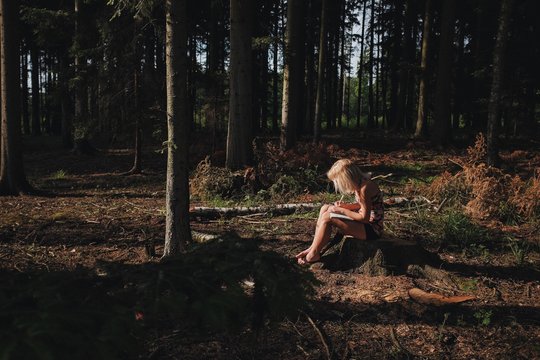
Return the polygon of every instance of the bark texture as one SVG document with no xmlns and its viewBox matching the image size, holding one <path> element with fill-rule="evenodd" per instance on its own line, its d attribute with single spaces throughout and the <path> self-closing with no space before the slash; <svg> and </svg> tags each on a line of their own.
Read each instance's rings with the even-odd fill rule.
<svg viewBox="0 0 540 360">
<path fill-rule="evenodd" d="M 166 0 L 166 78 L 167 100 L 168 150 L 166 196 L 166 221 L 164 257 L 175 255 L 183 250 L 186 243 L 191 242 L 191 234 L 189 220 L 189 193 L 188 164 L 189 136 L 190 126 L 188 112 L 187 71 L 188 67 L 187 50 L 187 0 Z"/>
<path fill-rule="evenodd" d="M 500 104 L 505 61 L 506 50 L 508 41 L 509 23 L 510 15 L 513 4 L 513 0 L 502 0 L 497 35 L 493 56 L 493 72 L 490 99 L 489 100 L 487 132 L 487 159 L 488 165 L 494 166 L 498 166 L 500 162 L 498 154 L 498 132 L 501 110 L 501 104 Z"/>
<path fill-rule="evenodd" d="M 230 66 L 229 120 L 228 129 L 226 159 L 226 166 L 234 171 L 250 164 L 253 156 L 252 141 L 252 123 L 251 119 L 252 113 L 252 50 L 251 37 L 252 5 L 252 0 L 230 0 L 230 15 L 231 19 L 230 38 L 231 47 Z"/>
<path fill-rule="evenodd" d="M 19 20 L 19 0 L 0 0 L 0 51 L 1 55 L 0 66 L 1 117 L 0 183 L 0 195 L 18 195 L 28 193 L 31 189 L 26 179 L 23 164 L 21 146 L 20 89 L 19 85 L 20 79 L 18 18 Z"/>
</svg>

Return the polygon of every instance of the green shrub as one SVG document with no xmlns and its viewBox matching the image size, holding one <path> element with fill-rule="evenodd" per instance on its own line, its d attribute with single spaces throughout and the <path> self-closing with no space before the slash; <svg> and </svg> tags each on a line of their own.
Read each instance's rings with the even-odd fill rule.
<svg viewBox="0 0 540 360">
<path fill-rule="evenodd" d="M 273 185 L 271 185 L 268 191 L 273 199 L 282 199 L 295 196 L 302 192 L 302 185 L 295 177 L 288 175 L 281 175 L 277 179 Z"/>
</svg>

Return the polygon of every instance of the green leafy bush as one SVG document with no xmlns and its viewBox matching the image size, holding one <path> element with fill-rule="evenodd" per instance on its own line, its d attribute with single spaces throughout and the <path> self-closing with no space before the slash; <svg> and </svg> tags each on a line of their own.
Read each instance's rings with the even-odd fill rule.
<svg viewBox="0 0 540 360">
<path fill-rule="evenodd" d="M 278 177 L 274 184 L 270 186 L 269 191 L 273 199 L 282 199 L 288 197 L 294 196 L 300 194 L 302 190 L 302 186 L 300 182 L 295 177 L 288 175 L 282 175 Z"/>
</svg>

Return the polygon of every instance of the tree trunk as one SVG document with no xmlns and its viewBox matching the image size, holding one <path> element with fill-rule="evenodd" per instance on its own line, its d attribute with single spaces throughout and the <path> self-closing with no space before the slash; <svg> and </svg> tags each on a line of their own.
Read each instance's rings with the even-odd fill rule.
<svg viewBox="0 0 540 360">
<path fill-rule="evenodd" d="M 466 92 L 466 87 L 464 83 L 465 75 L 464 68 L 465 70 L 465 29 L 462 27 L 457 29 L 457 53 L 454 88 L 454 104 L 452 114 L 452 120 L 451 127 L 453 131 L 458 131 L 460 124 L 460 119 Z"/>
<path fill-rule="evenodd" d="M 367 128 L 372 128 L 374 124 L 375 111 L 374 107 L 373 78 L 373 66 L 374 58 L 373 54 L 374 48 L 374 28 L 375 6 L 375 0 L 371 0 L 371 5 L 370 28 L 370 52 L 369 56 L 368 79 L 368 103 L 369 109 L 367 123 Z"/>
<path fill-rule="evenodd" d="M 135 121 L 134 162 L 132 168 L 126 174 L 140 174 L 142 170 L 142 137 L 141 118 L 140 111 L 142 110 L 140 104 L 141 100 L 140 93 L 140 78 L 139 69 L 137 65 L 134 70 L 133 79 L 133 95 L 135 106 L 133 116 L 135 117 Z"/>
<path fill-rule="evenodd" d="M 253 154 L 251 121 L 252 109 L 252 73 L 251 38 L 252 6 L 251 0 L 230 0 L 230 7 L 231 24 L 230 33 L 230 80 L 229 117 L 226 160 L 226 166 L 232 170 L 237 170 L 251 164 Z"/>
<path fill-rule="evenodd" d="M 338 18 L 339 20 L 336 32 L 339 32 L 339 49 L 340 50 L 336 49 L 337 58 L 336 56 L 336 63 L 339 58 L 339 70 L 337 92 L 338 92 L 337 111 L 337 127 L 340 128 L 342 127 L 342 123 L 345 94 L 345 32 L 345 2 L 346 1 L 342 0 Z"/>
<path fill-rule="evenodd" d="M 447 145 L 450 139 L 451 100 L 451 74 L 453 59 L 453 44 L 455 4 L 454 0 L 445 0 L 443 6 L 441 24 L 441 31 L 439 53 L 436 89 L 435 94 L 435 116 L 431 136 L 431 141 L 435 146 L 440 147 Z"/>
<path fill-rule="evenodd" d="M 166 220 L 164 257 L 174 255 L 182 251 L 187 243 L 191 242 L 191 235 L 189 219 L 189 134 L 190 130 L 187 79 L 188 66 L 187 49 L 187 0 L 167 0 L 165 5 L 166 9 L 166 77 L 167 99 L 168 149 L 166 197 Z"/>
<path fill-rule="evenodd" d="M 21 102 L 22 120 L 24 132 L 25 135 L 29 135 L 31 130 L 30 129 L 30 123 L 28 103 L 29 96 L 28 95 L 28 64 L 26 50 L 24 44 L 21 47 L 21 94 Z"/>
<path fill-rule="evenodd" d="M 71 108 L 69 100 L 70 98 L 68 88 L 68 70 L 69 72 L 67 50 L 66 53 L 59 56 L 59 79 L 61 110 L 61 133 L 63 147 L 68 148 L 73 148 L 73 140 L 72 117 Z"/>
<path fill-rule="evenodd" d="M 0 115 L 1 119 L 0 158 L 0 195 L 17 195 L 29 192 L 31 188 L 26 179 L 23 165 L 21 145 L 20 106 L 20 90 L 19 85 L 20 79 L 19 48 L 19 0 L 0 0 L 0 82 L 1 106 Z"/>
<path fill-rule="evenodd" d="M 345 114 L 346 122 L 348 129 L 350 126 L 350 109 L 351 87 L 351 77 L 352 43 L 352 36 L 349 41 L 348 48 L 348 53 L 346 62 L 347 64 L 346 81 L 344 84 L 343 94 L 344 92 L 343 107 L 342 112 Z"/>
<path fill-rule="evenodd" d="M 304 101 L 305 110 L 304 113 L 303 134 L 311 134 L 313 129 L 314 119 L 314 103 L 313 99 L 315 74 L 315 60 L 314 47 L 315 37 L 313 33 L 315 29 L 315 23 L 313 13 L 313 0 L 308 0 L 307 19 L 308 23 L 306 31 L 306 52 L 305 56 L 306 68 L 306 87 Z"/>
<path fill-rule="evenodd" d="M 412 0 L 407 0 L 405 4 L 404 27 L 404 35 L 402 41 L 402 65 L 400 69 L 399 99 L 398 102 L 398 121 L 397 126 L 406 130 L 410 130 L 410 119 L 408 111 L 408 106 L 411 101 L 412 96 L 412 92 L 409 91 L 412 80 L 411 69 L 414 63 L 415 45 L 413 33 L 413 28 L 416 14 Z"/>
<path fill-rule="evenodd" d="M 364 1 L 363 5 L 362 14 L 361 34 L 360 43 L 361 41 L 360 50 L 360 57 L 358 63 L 358 87 L 357 108 L 358 106 L 356 122 L 357 120 L 357 128 L 361 127 L 360 126 L 362 110 L 362 90 L 364 63 L 365 28 L 365 21 L 366 15 L 367 1 Z"/>
<path fill-rule="evenodd" d="M 302 114 L 302 93 L 304 81 L 304 63 L 302 54 L 304 44 L 303 39 L 304 23 L 302 14 L 304 7 L 304 0 L 288 0 L 286 37 L 285 42 L 285 53 L 283 77 L 282 118 L 282 122 L 280 144 L 281 150 L 286 150 L 291 148 L 295 145 L 297 132 L 297 122 Z"/>
<path fill-rule="evenodd" d="M 313 142 L 316 143 L 320 142 L 321 136 L 322 109 L 323 97 L 324 79 L 326 48 L 326 22 L 325 18 L 326 14 L 327 0 L 322 0 L 321 6 L 320 27 L 319 52 L 317 75 L 317 87 L 315 107 L 315 114 L 313 132 Z"/>
<path fill-rule="evenodd" d="M 510 15 L 513 4 L 513 0 L 502 0 L 496 41 L 493 56 L 493 72 L 488 114 L 487 139 L 487 159 L 488 165 L 494 166 L 498 166 L 500 162 L 498 152 L 499 148 L 498 139 L 498 131 L 501 109 L 501 99 L 502 85 L 508 40 Z"/>
<path fill-rule="evenodd" d="M 274 30 L 273 37 L 274 35 L 273 52 L 273 57 L 272 62 L 273 62 L 272 85 L 272 132 L 277 133 L 279 129 L 278 118 L 279 105 L 278 90 L 279 82 L 278 63 L 279 43 L 278 39 L 281 35 L 280 28 L 280 12 L 281 0 L 274 1 L 275 6 L 274 10 L 275 16 L 275 21 L 273 25 Z"/>
<path fill-rule="evenodd" d="M 432 17 L 431 10 L 431 6 L 432 0 L 426 0 L 425 5 L 425 11 L 423 27 L 422 42 L 420 76 L 419 93 L 417 117 L 415 133 L 414 137 L 418 139 L 425 136 L 425 132 L 427 120 L 427 100 L 428 88 L 427 90 L 428 82 L 428 60 L 430 52 L 429 47 L 431 28 L 431 21 Z"/>
<path fill-rule="evenodd" d="M 74 61 L 75 65 L 75 78 L 76 80 L 74 85 L 75 89 L 75 101 L 74 122 L 81 128 L 83 127 L 87 118 L 88 110 L 88 92 L 86 86 L 85 75 L 86 62 L 85 58 L 81 55 L 81 30 L 80 26 L 81 8 L 81 0 L 75 0 L 74 6 L 75 10 L 75 26 L 74 47 L 76 52 Z M 77 141 L 88 142 L 86 133 L 80 133 L 78 137 Z"/>
<path fill-rule="evenodd" d="M 41 124 L 40 101 L 40 92 L 39 77 L 40 73 L 39 68 L 39 52 L 34 42 L 32 41 L 30 49 L 30 54 L 32 66 L 31 74 L 32 92 L 32 135 L 36 136 L 41 134 Z"/>
</svg>

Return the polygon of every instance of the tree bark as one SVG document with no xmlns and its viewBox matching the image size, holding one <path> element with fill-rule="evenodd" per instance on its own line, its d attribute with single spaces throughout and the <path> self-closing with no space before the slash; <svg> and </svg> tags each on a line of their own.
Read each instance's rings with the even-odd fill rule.
<svg viewBox="0 0 540 360">
<path fill-rule="evenodd" d="M 75 91 L 75 103 L 74 116 L 75 124 L 82 128 L 84 125 L 87 118 L 88 110 L 88 93 L 85 79 L 86 75 L 84 71 L 86 67 L 85 63 L 86 61 L 81 54 L 81 41 L 82 33 L 80 23 L 81 11 L 81 0 L 75 0 L 74 6 L 75 18 L 75 34 L 74 39 L 75 57 L 74 61 L 75 65 L 75 85 L 74 83 Z M 86 138 L 87 134 L 84 132 L 77 136 L 79 141 L 88 142 Z"/>
<path fill-rule="evenodd" d="M 340 128 L 342 127 L 342 120 L 344 112 L 345 86 L 345 32 L 345 1 L 343 0 L 341 2 L 341 7 L 339 13 L 339 20 L 336 32 L 339 32 L 339 49 L 340 50 L 336 49 L 337 58 L 336 56 L 336 64 L 339 58 L 339 70 L 337 92 L 338 92 L 337 111 L 337 127 Z"/>
<path fill-rule="evenodd" d="M 37 48 L 35 43 L 32 41 L 30 48 L 30 54 L 32 66 L 31 72 L 32 94 L 32 102 L 31 100 L 32 108 L 32 135 L 36 136 L 41 134 L 41 124 L 40 101 L 40 90 L 39 77 L 40 73 L 39 66 L 39 52 Z"/>
<path fill-rule="evenodd" d="M 29 135 L 31 133 L 29 112 L 28 103 L 29 96 L 28 93 L 28 63 L 26 53 L 25 45 L 21 45 L 21 102 L 22 120 L 24 132 L 25 135 Z"/>
<path fill-rule="evenodd" d="M 319 51 L 317 74 L 317 86 L 315 108 L 315 114 L 313 132 L 313 142 L 318 143 L 321 138 L 322 107 L 323 99 L 324 75 L 325 68 L 326 28 L 326 19 L 325 21 L 326 14 L 327 0 L 322 0 L 321 7 L 320 28 Z"/>
<path fill-rule="evenodd" d="M 250 164 L 253 156 L 252 139 L 252 124 L 251 120 L 252 110 L 252 88 L 251 84 L 252 78 L 251 34 L 252 8 L 252 0 L 230 0 L 230 7 L 231 24 L 230 33 L 231 52 L 230 59 L 230 82 L 229 115 L 226 160 L 226 166 L 232 170 L 240 169 Z"/>
<path fill-rule="evenodd" d="M 362 110 L 362 88 L 364 64 L 364 60 L 365 30 L 365 21 L 366 15 L 367 1 L 364 1 L 363 5 L 362 14 L 362 23 L 361 34 L 360 43 L 361 41 L 360 50 L 360 57 L 358 63 L 358 87 L 357 108 L 358 106 L 356 122 L 357 121 L 356 125 L 358 129 L 360 126 Z"/>
<path fill-rule="evenodd" d="M 489 166 L 498 166 L 500 162 L 498 152 L 499 148 L 498 139 L 498 131 L 500 119 L 501 107 L 500 103 L 501 99 L 502 86 L 505 62 L 506 58 L 506 50 L 508 42 L 508 38 L 510 15 L 513 4 L 513 0 L 502 0 L 500 11 L 497 35 L 493 56 L 493 72 L 488 114 L 487 139 L 487 161 Z"/>
<path fill-rule="evenodd" d="M 68 77 L 69 79 L 68 70 L 69 72 L 67 50 L 66 53 L 59 56 L 59 86 L 60 90 L 61 122 L 61 130 L 62 144 L 64 148 L 73 148 L 73 136 L 72 115 L 70 103 L 69 99 L 70 99 L 68 88 Z"/>
<path fill-rule="evenodd" d="M 375 1 L 373 0 L 371 2 L 370 30 L 370 43 L 369 66 L 367 69 L 369 73 L 368 76 L 368 103 L 369 109 L 367 123 L 367 128 L 372 128 L 374 124 L 375 120 L 374 98 L 373 87 L 373 66 L 374 58 L 373 54 L 374 46 L 374 28 L 375 6 Z"/>
<path fill-rule="evenodd" d="M 455 11 L 455 4 L 454 0 L 445 0 L 443 6 L 438 64 L 437 79 L 435 95 L 435 116 L 431 134 L 431 141 L 435 146 L 440 147 L 447 145 L 450 139 L 451 101 L 451 74 L 453 59 L 453 42 Z"/>
<path fill-rule="evenodd" d="M 166 197 L 166 220 L 164 257 L 175 255 L 184 249 L 185 244 L 191 242 L 191 235 L 189 219 L 189 134 L 190 130 L 187 79 L 188 66 L 187 49 L 187 0 L 167 0 L 165 5 L 166 9 L 166 78 L 167 100 L 168 149 Z"/>
<path fill-rule="evenodd" d="M 432 0 L 426 0 L 425 5 L 425 11 L 423 27 L 422 40 L 420 75 L 419 94 L 416 127 L 414 137 L 418 139 L 425 136 L 425 132 L 427 120 L 427 115 L 428 73 L 427 69 L 428 67 L 428 59 L 430 52 L 429 45 L 431 30 L 431 20 L 432 16 L 431 11 L 431 6 Z"/>
<path fill-rule="evenodd" d="M 31 189 L 25 175 L 23 164 L 21 145 L 20 102 L 20 91 L 19 84 L 20 80 L 19 27 L 19 0 L 0 0 L 0 81 L 1 107 L 0 114 L 1 118 L 0 161 L 0 195 L 18 195 L 28 193 Z"/>
<path fill-rule="evenodd" d="M 297 122 L 302 114 L 302 93 L 304 81 L 304 63 L 302 54 L 304 44 L 303 39 L 304 23 L 302 14 L 304 7 L 304 0 L 288 0 L 286 36 L 285 43 L 285 53 L 283 77 L 282 118 L 282 122 L 280 144 L 281 150 L 286 150 L 291 148 L 296 144 L 297 126 Z"/>
</svg>

